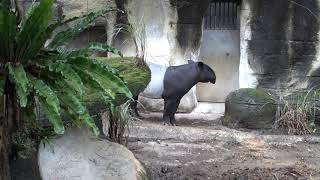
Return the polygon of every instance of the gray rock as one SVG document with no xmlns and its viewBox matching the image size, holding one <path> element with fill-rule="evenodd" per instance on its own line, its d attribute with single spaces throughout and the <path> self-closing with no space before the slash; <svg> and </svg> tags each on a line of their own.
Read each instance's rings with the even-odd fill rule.
<svg viewBox="0 0 320 180">
<path fill-rule="evenodd" d="M 91 137 L 89 130 L 82 128 L 69 128 L 63 136 L 53 140 L 52 142 L 53 148 L 49 146 L 41 146 L 39 150 L 39 169 L 43 180 L 68 180 L 72 179 L 95 180 L 136 180 L 147 179 L 145 170 L 140 163 L 128 149 L 121 145 L 104 140 L 100 140 L 94 137 Z"/>
<path fill-rule="evenodd" d="M 228 126 L 233 127 L 237 127 L 253 129 L 270 129 L 273 125 L 275 120 L 276 110 L 275 96 L 267 91 L 260 89 L 253 89 L 247 88 L 245 89 L 240 89 L 229 94 L 226 101 L 225 106 L 225 117 L 222 121 L 222 124 Z"/>
</svg>

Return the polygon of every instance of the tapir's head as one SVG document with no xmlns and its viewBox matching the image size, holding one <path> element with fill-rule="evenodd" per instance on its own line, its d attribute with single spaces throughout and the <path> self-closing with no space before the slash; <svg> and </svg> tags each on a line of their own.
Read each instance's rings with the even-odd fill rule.
<svg viewBox="0 0 320 180">
<path fill-rule="evenodd" d="M 216 80 L 216 76 L 214 71 L 207 65 L 202 62 L 194 62 L 189 60 L 189 63 L 193 63 L 192 62 L 196 64 L 199 70 L 199 81 L 202 82 L 212 82 L 210 83 L 215 84 Z"/>
</svg>

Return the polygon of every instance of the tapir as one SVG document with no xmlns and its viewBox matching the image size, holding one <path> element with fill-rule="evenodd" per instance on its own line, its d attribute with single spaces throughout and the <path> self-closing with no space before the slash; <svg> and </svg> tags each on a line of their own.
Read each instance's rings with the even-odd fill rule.
<svg viewBox="0 0 320 180">
<path fill-rule="evenodd" d="M 164 103 L 163 122 L 164 125 L 176 125 L 175 114 L 177 110 L 180 103 L 181 98 L 195 85 L 199 82 L 206 83 L 211 82 L 209 83 L 215 84 L 216 80 L 216 76 L 214 71 L 207 65 L 202 62 L 196 62 L 189 60 L 187 64 L 176 66 L 172 66 L 166 67 L 161 65 L 153 64 L 149 64 L 149 68 L 151 69 L 151 80 L 149 84 L 145 90 L 142 94 L 143 96 L 151 98 L 164 99 Z"/>
</svg>

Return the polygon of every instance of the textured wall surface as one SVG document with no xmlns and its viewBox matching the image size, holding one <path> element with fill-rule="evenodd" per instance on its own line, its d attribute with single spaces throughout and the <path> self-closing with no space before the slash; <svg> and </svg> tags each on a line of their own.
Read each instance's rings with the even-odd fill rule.
<svg viewBox="0 0 320 180">
<path fill-rule="evenodd" d="M 314 16 L 318 16 L 319 12 L 319 2 L 316 0 L 310 0 L 304 1 L 300 0 L 296 0 L 292 3 L 291 1 L 265 0 L 244 0 L 242 5 L 241 32 L 240 87 L 254 87 L 256 86 L 271 89 L 288 89 L 293 90 L 315 85 L 319 80 L 319 68 L 318 41 L 319 23 Z M 244 80 L 248 78 L 249 81 Z"/>
</svg>

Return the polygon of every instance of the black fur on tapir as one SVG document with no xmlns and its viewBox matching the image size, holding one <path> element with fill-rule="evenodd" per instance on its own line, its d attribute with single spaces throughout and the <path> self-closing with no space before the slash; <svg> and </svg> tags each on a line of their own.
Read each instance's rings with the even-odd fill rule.
<svg viewBox="0 0 320 180">
<path fill-rule="evenodd" d="M 216 76 L 214 71 L 207 65 L 202 62 L 194 62 L 189 59 L 188 64 L 177 66 L 172 66 L 168 67 L 165 73 L 163 83 L 163 88 L 162 97 L 164 100 L 164 104 L 163 121 L 164 125 L 169 124 L 176 125 L 175 114 L 177 110 L 180 103 L 181 98 L 195 85 L 199 82 L 205 83 L 210 82 L 215 85 L 216 80 Z"/>
</svg>

